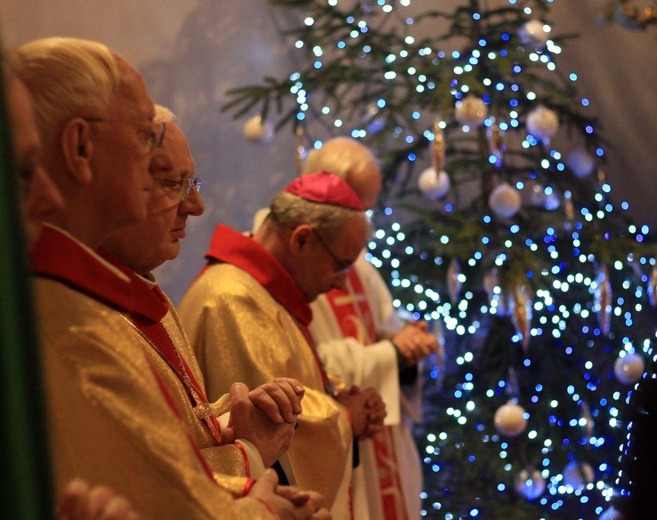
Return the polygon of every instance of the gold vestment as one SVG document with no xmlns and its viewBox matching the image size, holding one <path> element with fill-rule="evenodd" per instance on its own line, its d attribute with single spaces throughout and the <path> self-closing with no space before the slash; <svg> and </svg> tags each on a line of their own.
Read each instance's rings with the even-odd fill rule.
<svg viewBox="0 0 657 520">
<path fill-rule="evenodd" d="M 251 498 L 236 499 L 210 479 L 187 436 L 179 418 L 175 416 L 163 397 L 150 365 L 130 326 L 120 314 L 106 305 L 56 280 L 39 277 L 34 281 L 42 341 L 43 368 L 56 484 L 59 491 L 74 477 L 82 477 L 92 484 L 106 485 L 127 497 L 142 517 L 174 520 L 232 518 L 271 519 L 272 515 L 264 505 Z"/>
<path fill-rule="evenodd" d="M 348 518 L 348 489 L 351 477 L 352 432 L 347 410 L 326 393 L 320 369 L 306 338 L 288 310 L 278 303 L 260 283 L 244 270 L 231 264 L 221 263 L 210 266 L 196 279 L 183 298 L 178 310 L 204 376 L 208 398 L 212 400 L 228 391 L 232 382 L 241 381 L 253 388 L 276 377 L 290 377 L 298 379 L 306 388 L 299 425 L 288 453 L 297 484 L 301 489 L 312 489 L 323 494 L 337 520 Z"/>
</svg>

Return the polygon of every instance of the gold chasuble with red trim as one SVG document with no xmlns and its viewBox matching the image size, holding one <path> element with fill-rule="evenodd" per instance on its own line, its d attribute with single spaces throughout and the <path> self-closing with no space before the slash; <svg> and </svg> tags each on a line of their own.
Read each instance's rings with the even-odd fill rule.
<svg viewBox="0 0 657 520">
<path fill-rule="evenodd" d="M 221 429 L 215 413 L 229 412 L 229 396 L 222 396 L 220 405 L 208 403 L 201 373 L 176 312 L 166 296 L 157 285 L 150 283 L 120 262 L 105 250 L 99 250 L 98 254 L 131 279 L 134 296 L 134 310 L 126 315 L 126 321 L 133 325 L 132 330 L 135 342 L 142 346 L 164 391 L 168 395 L 181 418 L 186 430 L 200 449 L 205 460 L 218 483 L 236 496 L 243 496 L 251 485 L 249 460 L 241 443 L 221 445 Z"/>
<path fill-rule="evenodd" d="M 333 289 L 325 295 L 335 316 L 343 336 L 355 338 L 360 344 L 367 346 L 377 341 L 373 312 L 361 281 L 355 268 L 348 272 L 345 290 Z M 394 446 L 394 440 L 389 427 L 385 427 L 382 432 L 372 438 L 373 445 L 379 477 L 379 484 L 384 515 L 386 520 L 408 520 L 402 490 L 399 467 Z"/>
<path fill-rule="evenodd" d="M 327 382 L 306 328 L 312 317 L 312 311 L 292 277 L 270 253 L 253 239 L 225 226 L 218 225 L 206 257 L 210 262 L 192 284 L 180 302 L 178 310 L 204 376 L 208 396 L 211 400 L 226 392 L 234 381 L 242 381 L 252 388 L 276 377 L 293 377 L 306 387 L 299 426 L 288 454 L 297 485 L 302 488 L 316 490 L 324 495 L 335 519 L 345 519 L 350 517 L 348 498 L 351 476 L 352 438 L 351 424 L 346 409 L 326 392 Z"/>
<path fill-rule="evenodd" d="M 43 371 L 56 484 L 59 492 L 72 478 L 81 477 L 91 483 L 106 485 L 128 498 L 142 518 L 208 520 L 221 517 L 271 519 L 272 515 L 266 506 L 251 498 L 236 499 L 216 482 L 195 442 L 182 425 L 178 411 L 140 344 L 135 339 L 134 328 L 125 317 L 135 311 L 135 291 L 129 277 L 65 233 L 46 225 L 33 250 L 32 266 L 36 275 L 35 290 L 42 344 Z"/>
</svg>

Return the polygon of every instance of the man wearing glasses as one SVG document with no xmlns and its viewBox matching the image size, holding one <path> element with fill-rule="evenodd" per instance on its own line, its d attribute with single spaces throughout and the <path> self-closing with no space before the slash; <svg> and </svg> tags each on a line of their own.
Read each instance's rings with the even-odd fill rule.
<svg viewBox="0 0 657 520">
<path fill-rule="evenodd" d="M 153 125 L 154 107 L 141 77 L 133 67 L 102 44 L 69 38 L 51 38 L 27 43 L 11 54 L 11 71 L 24 83 L 32 97 L 43 151 L 43 163 L 66 203 L 43 215 L 45 221 L 31 254 L 42 347 L 42 356 L 55 479 L 59 492 L 75 476 L 92 484 L 103 483 L 127 498 L 144 518 L 172 519 L 255 518 L 314 518 L 318 497 L 292 490 L 284 497 L 275 494 L 276 476 L 268 473 L 251 487 L 249 497 L 237 500 L 217 485 L 205 459 L 181 425 L 176 409 L 128 325 L 126 316 L 135 309 L 135 291 L 128 277 L 93 252 L 121 227 L 145 220 L 152 181 L 149 169 L 153 150 L 162 144 L 164 126 Z"/>
<path fill-rule="evenodd" d="M 228 399 L 224 398 L 221 403 L 208 403 L 202 375 L 173 305 L 157 285 L 152 271 L 167 261 L 178 257 L 188 217 L 201 215 L 205 209 L 200 193 L 201 179 L 193 177 L 195 166 L 186 137 L 175 121 L 174 113 L 157 104 L 155 121 L 167 125 L 167 134 L 161 149 L 154 151 L 150 167 L 154 183 L 148 206 L 148 216 L 146 221 L 119 229 L 104 244 L 100 251 L 103 257 L 131 278 L 138 306 L 130 315 L 135 340 L 141 343 L 152 365 L 173 399 L 186 427 L 204 454 L 217 478 L 238 496 L 244 491 L 245 479 L 228 479 L 223 476 L 256 477 L 273 464 L 290 446 L 304 388 L 296 380 L 281 378 L 259 387 L 249 394 L 264 411 L 246 410 L 241 414 L 231 413 L 231 434 L 239 439 L 233 443 L 222 442 L 228 431 L 220 426 L 216 415 L 227 411 Z"/>
<path fill-rule="evenodd" d="M 207 255 L 208 265 L 187 291 L 180 304 L 179 311 L 205 378 L 208 398 L 215 399 L 228 390 L 231 382 L 242 381 L 252 387 L 276 377 L 293 377 L 307 387 L 299 425 L 289 453 L 291 472 L 300 487 L 320 492 L 326 499 L 335 518 L 351 519 L 349 489 L 351 480 L 353 437 L 364 437 L 380 430 L 386 412 L 379 395 L 371 389 L 340 389 L 330 380 L 317 356 L 307 328 L 312 316 L 309 304 L 320 294 L 344 284 L 346 273 L 357 258 L 367 239 L 369 228 L 362 206 L 353 190 L 342 179 L 330 174 L 318 173 L 295 180 L 273 199 L 268 216 L 253 236 L 241 234 L 223 225 L 217 226 Z"/>
</svg>

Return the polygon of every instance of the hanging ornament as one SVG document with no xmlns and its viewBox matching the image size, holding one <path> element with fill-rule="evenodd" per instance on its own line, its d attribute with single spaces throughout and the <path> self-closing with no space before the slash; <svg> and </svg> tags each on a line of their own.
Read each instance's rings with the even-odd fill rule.
<svg viewBox="0 0 657 520">
<path fill-rule="evenodd" d="M 307 153 L 305 146 L 303 144 L 303 129 L 301 125 L 298 125 L 295 130 L 295 163 L 297 175 L 300 176 L 303 170 L 303 167 Z"/>
<path fill-rule="evenodd" d="M 518 191 L 506 182 L 502 182 L 490 194 L 488 202 L 490 208 L 497 217 L 504 218 L 509 218 L 514 216 L 521 208 L 521 197 Z"/>
<path fill-rule="evenodd" d="M 559 120 L 556 112 L 542 105 L 539 105 L 528 114 L 526 120 L 526 127 L 528 132 L 537 139 L 547 140 L 554 136 L 557 132 L 559 127 Z"/>
<path fill-rule="evenodd" d="M 590 408 L 586 402 L 582 402 L 581 407 L 584 431 L 585 435 L 585 439 L 588 440 L 592 436 L 594 427 L 594 421 L 591 413 Z"/>
<path fill-rule="evenodd" d="M 451 182 L 448 174 L 443 170 L 443 166 L 445 157 L 444 134 L 437 121 L 434 125 L 434 136 L 431 148 L 431 152 L 432 166 L 424 170 L 420 175 L 418 181 L 418 186 L 423 195 L 435 200 L 442 198 L 447 195 L 451 187 Z"/>
<path fill-rule="evenodd" d="M 566 486 L 570 486 L 575 490 L 581 490 L 594 481 L 594 473 L 593 468 L 587 462 L 570 461 L 564 469 L 563 474 L 563 481 Z"/>
<path fill-rule="evenodd" d="M 243 135 L 248 141 L 257 144 L 269 144 L 273 137 L 273 128 L 271 123 L 262 120 L 261 115 L 256 115 L 247 120 L 243 128 Z"/>
<path fill-rule="evenodd" d="M 501 317 L 510 316 L 513 310 L 513 298 L 503 291 L 500 285 L 498 268 L 494 267 L 484 275 L 483 284 L 484 289 L 488 296 L 489 301 L 494 314 Z"/>
<path fill-rule="evenodd" d="M 592 155 L 582 146 L 578 146 L 569 153 L 566 158 L 566 163 L 576 176 L 581 178 L 590 175 L 593 171 L 595 167 L 595 161 Z"/>
<path fill-rule="evenodd" d="M 459 296 L 461 287 L 461 283 L 460 279 L 461 271 L 460 263 L 457 258 L 452 258 L 447 273 L 447 285 L 451 303 L 455 303 Z"/>
<path fill-rule="evenodd" d="M 573 223 L 575 216 L 575 210 L 574 205 L 572 199 L 572 195 L 570 191 L 566 190 L 563 195 L 564 210 L 564 214 L 566 218 L 564 221 L 563 226 L 566 231 L 570 231 L 572 229 Z"/>
<path fill-rule="evenodd" d="M 526 46 L 530 45 L 539 50 L 543 48 L 548 41 L 551 30 L 550 26 L 541 21 L 536 19 L 532 19 L 525 23 L 520 29 L 518 33 L 519 38 L 522 44 Z"/>
<path fill-rule="evenodd" d="M 650 304 L 654 307 L 657 306 L 657 265 L 651 269 L 651 271 L 648 283 L 648 296 Z"/>
<path fill-rule="evenodd" d="M 470 94 L 465 99 L 457 101 L 455 107 L 455 118 L 460 124 L 472 127 L 480 127 L 488 116 L 488 107 L 482 99 Z"/>
<path fill-rule="evenodd" d="M 513 308 L 512 321 L 517 332 L 522 336 L 521 345 L 526 354 L 530 339 L 532 313 L 532 300 L 528 297 L 525 285 L 517 285 L 513 293 Z"/>
<path fill-rule="evenodd" d="M 540 471 L 530 466 L 528 466 L 519 471 L 514 478 L 514 488 L 517 493 L 528 501 L 531 501 L 541 496 L 546 488 L 546 484 L 545 480 L 541 475 Z"/>
<path fill-rule="evenodd" d="M 599 325 L 604 335 L 608 334 L 610 329 L 612 309 L 612 291 L 607 268 L 605 264 L 601 264 L 597 269 L 594 305 Z"/>
<path fill-rule="evenodd" d="M 619 356 L 614 363 L 614 373 L 617 379 L 622 383 L 628 385 L 632 385 L 641 379 L 645 369 L 645 363 L 641 355 L 634 353 L 629 353 L 623 356 Z"/>
<path fill-rule="evenodd" d="M 504 137 L 504 133 L 496 123 L 487 128 L 487 136 L 491 155 L 495 158 L 495 165 L 497 168 L 501 168 L 503 164 L 503 155 L 505 150 Z"/>
<path fill-rule="evenodd" d="M 451 182 L 448 174 L 444 171 L 437 172 L 433 167 L 429 167 L 421 173 L 418 179 L 418 186 L 423 195 L 431 199 L 436 200 L 440 199 L 446 196 L 451 187 Z"/>
<path fill-rule="evenodd" d="M 500 434 L 510 437 L 515 437 L 521 434 L 525 429 L 527 425 L 527 421 L 525 418 L 525 410 L 511 399 L 510 401 L 498 408 L 494 416 L 494 423 L 495 427 Z"/>
<path fill-rule="evenodd" d="M 372 104 L 367 107 L 363 120 L 367 126 L 367 130 L 372 134 L 378 134 L 385 128 L 386 124 L 386 119 L 379 108 L 379 107 L 374 104 Z"/>
</svg>

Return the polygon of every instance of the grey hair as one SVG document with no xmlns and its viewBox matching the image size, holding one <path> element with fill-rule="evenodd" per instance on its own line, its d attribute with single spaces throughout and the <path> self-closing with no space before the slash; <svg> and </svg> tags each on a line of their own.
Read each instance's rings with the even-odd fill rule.
<svg viewBox="0 0 657 520">
<path fill-rule="evenodd" d="M 42 136 L 53 134 L 56 127 L 69 118 L 104 110 L 121 84 L 122 74 L 115 54 L 106 46 L 98 42 L 74 38 L 52 37 L 29 42 L 12 51 L 12 68 L 17 77 L 23 82 L 30 92 L 34 106 L 37 125 Z"/>
<path fill-rule="evenodd" d="M 294 228 L 300 225 L 309 225 L 323 233 L 327 239 L 335 238 L 340 227 L 351 218 L 359 214 L 364 215 L 362 211 L 326 204 L 309 201 L 286 191 L 281 191 L 275 196 L 270 205 L 269 220 L 279 227 Z"/>
</svg>

